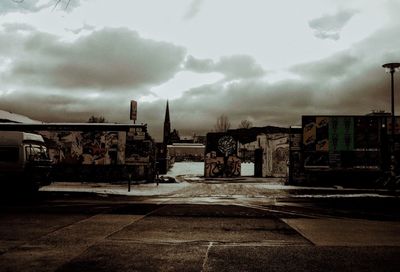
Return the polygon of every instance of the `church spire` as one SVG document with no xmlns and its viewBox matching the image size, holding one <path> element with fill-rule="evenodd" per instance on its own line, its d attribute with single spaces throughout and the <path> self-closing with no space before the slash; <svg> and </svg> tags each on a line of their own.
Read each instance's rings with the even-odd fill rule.
<svg viewBox="0 0 400 272">
<path fill-rule="evenodd" d="M 165 116 L 164 127 L 163 143 L 166 144 L 170 144 L 170 140 L 171 126 L 170 121 L 169 108 L 169 104 L 168 100 L 167 100 Z"/>
<path fill-rule="evenodd" d="M 165 119 L 164 123 L 170 123 L 169 108 L 169 102 L 167 99 L 166 110 L 165 115 Z"/>
</svg>

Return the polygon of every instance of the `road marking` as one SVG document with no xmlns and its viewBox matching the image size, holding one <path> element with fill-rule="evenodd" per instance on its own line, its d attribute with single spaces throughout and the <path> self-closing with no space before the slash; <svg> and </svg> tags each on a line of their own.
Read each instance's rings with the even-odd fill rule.
<svg viewBox="0 0 400 272">
<path fill-rule="evenodd" d="M 209 252 L 212 246 L 213 246 L 213 242 L 210 242 L 207 249 L 203 263 L 202 268 L 203 269 L 200 271 L 205 272 L 207 271 L 206 263 L 207 264 Z"/>
</svg>

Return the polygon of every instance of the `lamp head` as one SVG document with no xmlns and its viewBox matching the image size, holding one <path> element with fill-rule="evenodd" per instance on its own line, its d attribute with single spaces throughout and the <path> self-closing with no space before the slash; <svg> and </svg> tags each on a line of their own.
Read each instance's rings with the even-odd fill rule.
<svg viewBox="0 0 400 272">
<path fill-rule="evenodd" d="M 386 69 L 387 72 L 394 72 L 398 70 L 399 70 L 400 66 L 400 63 L 387 63 L 381 66 Z"/>
</svg>

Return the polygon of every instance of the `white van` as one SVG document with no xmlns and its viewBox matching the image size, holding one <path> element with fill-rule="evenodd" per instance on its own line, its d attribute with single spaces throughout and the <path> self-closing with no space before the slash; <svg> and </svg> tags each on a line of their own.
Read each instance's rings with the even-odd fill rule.
<svg viewBox="0 0 400 272">
<path fill-rule="evenodd" d="M 0 180 L 1 186 L 5 185 L 16 189 L 36 191 L 42 186 L 50 184 L 51 159 L 50 161 L 47 150 L 42 136 L 37 134 L 13 131 L 0 131 Z"/>
</svg>

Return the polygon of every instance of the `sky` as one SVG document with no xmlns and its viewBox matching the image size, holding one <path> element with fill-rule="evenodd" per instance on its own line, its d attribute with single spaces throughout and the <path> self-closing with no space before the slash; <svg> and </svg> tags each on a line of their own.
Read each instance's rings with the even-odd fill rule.
<svg viewBox="0 0 400 272">
<path fill-rule="evenodd" d="M 204 134 L 213 129 L 218 117 L 223 114 L 229 117 L 231 128 L 237 128 L 242 120 L 249 120 L 256 126 L 276 125 L 281 126 L 299 125 L 303 114 L 367 114 L 374 110 L 390 111 L 390 76 L 381 65 L 390 62 L 400 62 L 400 0 L 245 0 L 69 0 L 28 0 L 1 0 L 0 5 L 0 109 L 25 115 L 31 118 L 48 122 L 86 122 L 91 115 L 103 116 L 110 122 L 129 123 L 130 100 L 138 101 L 138 123 L 146 123 L 152 136 L 161 140 L 166 101 L 169 100 L 172 128 L 179 130 L 181 135 Z M 400 97 L 396 94 L 396 113 L 400 111 Z M 395 75 L 395 86 L 399 81 L 400 73 Z"/>
</svg>

